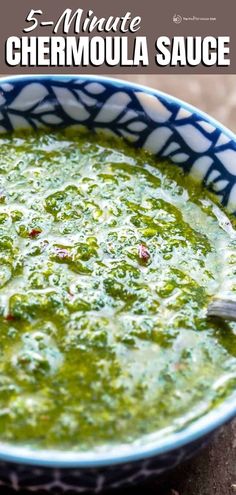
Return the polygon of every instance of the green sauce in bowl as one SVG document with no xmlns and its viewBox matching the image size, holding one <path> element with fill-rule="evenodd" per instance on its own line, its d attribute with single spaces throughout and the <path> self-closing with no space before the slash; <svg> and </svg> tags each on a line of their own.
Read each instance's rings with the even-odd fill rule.
<svg viewBox="0 0 236 495">
<path fill-rule="evenodd" d="M 206 307 L 212 295 L 225 285 L 233 291 L 236 268 L 236 244 L 235 219 L 227 216 L 213 195 L 194 182 L 179 169 L 167 162 L 160 162 L 143 151 L 133 149 L 123 142 L 70 130 L 61 132 L 7 135 L 0 137 L 0 441 L 30 445 L 36 448 L 53 448 L 85 450 L 109 443 L 131 442 L 141 436 L 156 431 L 176 431 L 210 410 L 234 390 L 236 379 L 236 326 L 206 319 Z"/>
</svg>

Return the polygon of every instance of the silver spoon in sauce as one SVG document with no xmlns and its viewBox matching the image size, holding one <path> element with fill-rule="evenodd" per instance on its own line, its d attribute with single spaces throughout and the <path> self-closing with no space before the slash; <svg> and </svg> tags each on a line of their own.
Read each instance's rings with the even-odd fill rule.
<svg viewBox="0 0 236 495">
<path fill-rule="evenodd" d="M 217 297 L 212 300 L 208 306 L 207 311 L 207 317 L 215 317 L 231 321 L 236 321 L 236 300 L 223 298 L 217 298 Z"/>
</svg>

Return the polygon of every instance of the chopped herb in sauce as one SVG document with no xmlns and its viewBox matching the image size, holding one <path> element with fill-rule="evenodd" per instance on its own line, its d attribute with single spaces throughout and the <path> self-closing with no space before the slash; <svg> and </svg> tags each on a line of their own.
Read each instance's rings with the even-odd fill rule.
<svg viewBox="0 0 236 495">
<path fill-rule="evenodd" d="M 27 445 L 33 448 L 88 449 L 111 443 L 130 442 L 145 434 L 178 430 L 214 407 L 234 391 L 236 378 L 236 324 L 223 324 L 205 319 L 208 300 L 218 291 L 227 273 L 227 283 L 235 291 L 236 256 L 235 219 L 225 213 L 213 195 L 184 175 L 180 168 L 157 160 L 141 150 L 135 150 L 122 141 L 108 140 L 92 134 L 79 135 L 77 130 L 57 132 L 23 133 L 1 136 L 0 179 L 0 408 L 0 440 Z"/>
</svg>

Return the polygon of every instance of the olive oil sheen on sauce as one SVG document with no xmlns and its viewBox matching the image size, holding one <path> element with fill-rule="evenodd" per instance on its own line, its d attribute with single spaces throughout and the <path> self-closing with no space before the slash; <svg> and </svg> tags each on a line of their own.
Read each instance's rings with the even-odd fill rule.
<svg viewBox="0 0 236 495">
<path fill-rule="evenodd" d="M 166 162 L 160 162 L 143 151 L 133 149 L 122 141 L 66 130 L 55 132 L 22 133 L 0 137 L 0 440 L 40 448 L 51 448 L 84 450 L 112 443 L 131 442 L 145 434 L 177 431 L 213 408 L 234 391 L 236 380 L 236 325 L 206 319 L 206 308 L 211 297 L 216 294 L 227 272 L 233 288 L 236 274 L 236 246 L 235 219 L 224 212 L 213 195 L 185 175 L 181 169 Z"/>
</svg>

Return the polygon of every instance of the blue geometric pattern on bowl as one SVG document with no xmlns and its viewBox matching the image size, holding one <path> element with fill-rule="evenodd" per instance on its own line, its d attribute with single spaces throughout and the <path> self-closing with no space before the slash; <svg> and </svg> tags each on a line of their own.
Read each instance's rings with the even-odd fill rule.
<svg viewBox="0 0 236 495">
<path fill-rule="evenodd" d="M 143 147 L 159 157 L 166 158 L 179 165 L 186 171 L 205 183 L 212 190 L 217 194 L 223 205 L 227 206 L 230 211 L 236 211 L 236 147 L 235 136 L 218 123 L 203 113 L 180 101 L 167 95 L 143 88 L 114 80 L 111 83 L 108 79 L 69 77 L 43 77 L 23 78 L 10 82 L 3 82 L 0 87 L 0 132 L 9 131 L 30 126 L 35 129 L 43 126 L 58 127 L 73 125 L 83 125 L 98 132 L 102 131 L 123 137 L 138 147 Z"/>
<path fill-rule="evenodd" d="M 25 76 L 0 79 L 0 132 L 13 131 L 17 129 L 31 128 L 35 130 L 42 127 L 58 128 L 68 126 L 86 127 L 95 132 L 103 132 L 122 137 L 131 142 L 138 147 L 142 147 L 164 159 L 169 158 L 172 162 L 207 185 L 231 211 L 236 212 L 236 136 L 219 123 L 199 110 L 171 96 L 140 86 L 106 78 L 70 76 Z M 154 437 L 150 439 L 145 437 L 136 444 L 129 444 L 115 448 L 111 446 L 105 451 L 99 453 L 93 452 L 85 453 L 74 450 L 69 452 L 55 451 L 35 451 L 23 446 L 0 444 L 0 486 L 11 486 L 17 490 L 22 488 L 34 491 L 38 488 L 55 493 L 81 493 L 94 491 L 98 493 L 102 490 L 136 484 L 152 476 L 156 476 L 189 458 L 203 446 L 218 427 L 236 415 L 236 397 L 233 393 L 228 400 L 184 428 L 163 438 Z"/>
<path fill-rule="evenodd" d="M 133 486 L 161 475 L 166 471 L 174 468 L 184 460 L 188 460 L 202 448 L 207 445 L 209 438 L 205 438 L 199 441 L 180 449 L 175 450 L 151 459 L 148 459 L 137 462 L 126 463 L 116 466 L 109 466 L 98 468 L 72 468 L 64 469 L 27 466 L 20 464 L 16 464 L 0 462 L 0 486 L 7 486 L 12 488 L 17 491 L 22 489 L 32 492 L 36 490 L 43 490 L 43 493 L 52 492 L 54 495 L 66 493 L 71 494 L 92 492 L 99 493 L 109 490 L 126 487 Z"/>
</svg>

